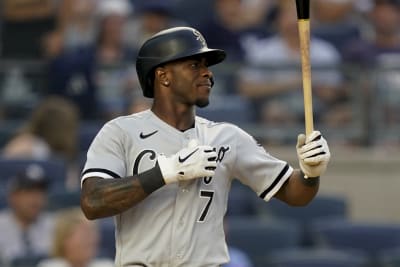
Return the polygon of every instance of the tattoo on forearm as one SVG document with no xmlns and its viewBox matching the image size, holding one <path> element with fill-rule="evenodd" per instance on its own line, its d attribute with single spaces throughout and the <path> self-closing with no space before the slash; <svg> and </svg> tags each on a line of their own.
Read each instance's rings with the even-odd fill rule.
<svg viewBox="0 0 400 267">
<path fill-rule="evenodd" d="M 95 217 L 101 217 L 112 216 L 123 212 L 143 200 L 147 195 L 143 190 L 140 183 L 136 177 L 129 177 L 122 179 L 112 179 L 90 178 L 85 181 L 82 190 L 82 204 L 83 208 L 87 208 L 93 215 Z"/>
</svg>

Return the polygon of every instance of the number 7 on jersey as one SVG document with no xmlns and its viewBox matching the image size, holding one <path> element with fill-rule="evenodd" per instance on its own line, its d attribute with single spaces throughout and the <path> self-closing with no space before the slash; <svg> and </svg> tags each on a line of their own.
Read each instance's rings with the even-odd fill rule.
<svg viewBox="0 0 400 267">
<path fill-rule="evenodd" d="M 205 206 L 202 211 L 200 216 L 198 220 L 198 222 L 204 222 L 210 207 L 213 199 L 214 193 L 214 191 L 205 190 L 201 190 L 200 193 L 200 198 L 207 198 L 208 200 Z"/>
</svg>

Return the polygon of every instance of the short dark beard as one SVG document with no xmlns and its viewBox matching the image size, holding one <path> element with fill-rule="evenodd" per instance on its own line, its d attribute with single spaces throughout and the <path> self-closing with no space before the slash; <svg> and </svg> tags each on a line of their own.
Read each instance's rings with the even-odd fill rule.
<svg viewBox="0 0 400 267">
<path fill-rule="evenodd" d="M 198 99 L 195 104 L 197 107 L 202 108 L 203 108 L 209 105 L 209 99 Z"/>
</svg>

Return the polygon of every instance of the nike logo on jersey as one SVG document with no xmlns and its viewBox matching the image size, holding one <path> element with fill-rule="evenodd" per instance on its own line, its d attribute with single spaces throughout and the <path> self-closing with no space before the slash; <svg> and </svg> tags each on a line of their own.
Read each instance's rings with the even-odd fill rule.
<svg viewBox="0 0 400 267">
<path fill-rule="evenodd" d="M 145 139 L 157 133 L 158 131 L 159 130 L 154 130 L 156 131 L 146 134 L 145 135 L 142 131 L 140 134 L 140 138 L 142 139 Z"/>
<path fill-rule="evenodd" d="M 180 163 L 183 163 L 184 162 L 189 158 L 197 151 L 198 151 L 199 148 L 196 149 L 185 157 L 183 158 L 181 158 L 180 155 L 178 159 Z"/>
</svg>

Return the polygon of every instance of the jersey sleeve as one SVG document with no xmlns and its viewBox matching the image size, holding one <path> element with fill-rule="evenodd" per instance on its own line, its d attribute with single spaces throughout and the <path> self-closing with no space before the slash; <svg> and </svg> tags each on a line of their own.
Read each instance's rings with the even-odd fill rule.
<svg viewBox="0 0 400 267">
<path fill-rule="evenodd" d="M 285 161 L 276 158 L 271 155 L 251 136 L 244 131 L 239 129 L 236 142 L 236 158 L 234 166 L 234 174 L 236 178 L 246 185 L 250 187 L 253 191 L 257 193 L 259 197 L 267 201 L 277 192 L 293 172 L 293 168 Z"/>
<path fill-rule="evenodd" d="M 110 122 L 105 124 L 96 136 L 91 144 L 87 153 L 87 159 L 82 174 L 81 181 L 81 185 L 86 178 L 93 177 L 99 177 L 107 179 L 114 178 L 120 178 L 124 176 L 126 172 L 126 166 L 124 158 L 124 132 L 114 123 Z"/>
</svg>

